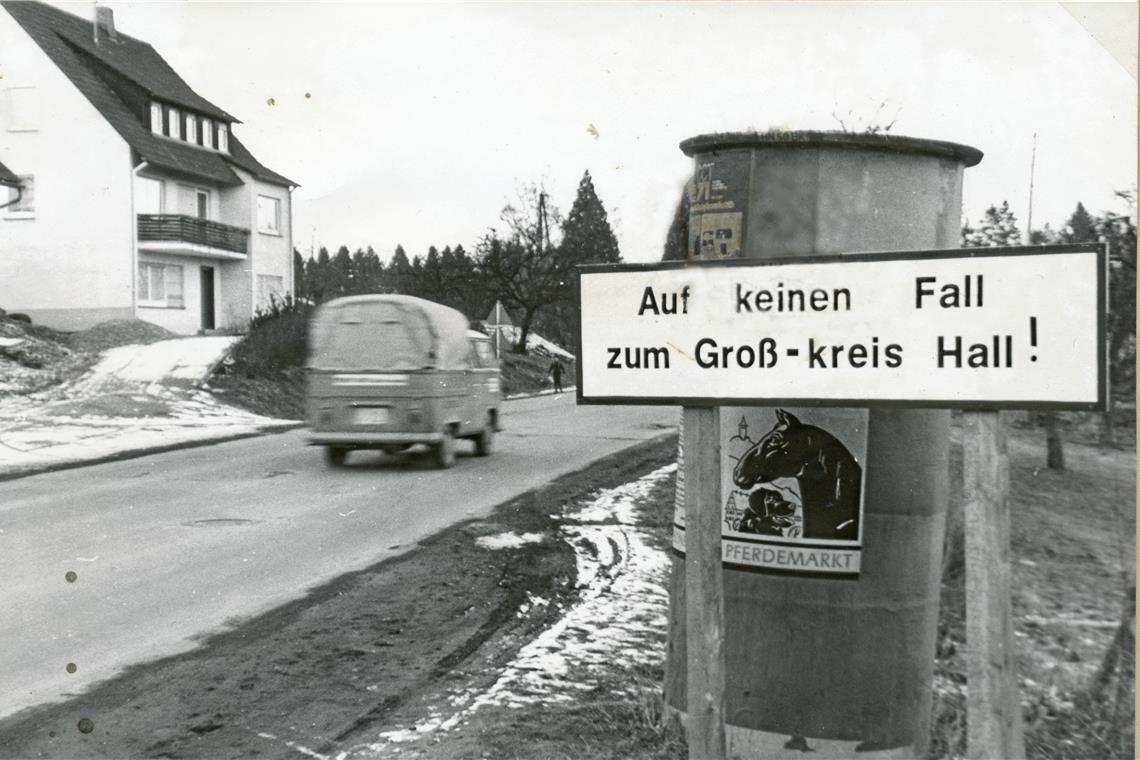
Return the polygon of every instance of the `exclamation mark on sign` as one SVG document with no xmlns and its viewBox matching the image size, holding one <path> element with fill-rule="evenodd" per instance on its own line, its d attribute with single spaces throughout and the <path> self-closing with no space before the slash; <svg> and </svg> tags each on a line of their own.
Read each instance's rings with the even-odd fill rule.
<svg viewBox="0 0 1140 760">
<path fill-rule="evenodd" d="M 1037 317 L 1030 317 L 1030 343 L 1031 347 L 1036 348 L 1037 344 Z M 1036 353 L 1031 356 L 1031 361 L 1035 362 L 1037 359 Z"/>
</svg>

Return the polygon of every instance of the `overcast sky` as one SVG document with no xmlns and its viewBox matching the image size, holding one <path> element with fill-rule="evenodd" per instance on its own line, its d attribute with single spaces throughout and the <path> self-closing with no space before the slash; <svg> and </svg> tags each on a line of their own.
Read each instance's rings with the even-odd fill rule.
<svg viewBox="0 0 1140 760">
<path fill-rule="evenodd" d="M 628 261 L 656 260 L 690 163 L 677 147 L 681 140 L 701 133 L 778 127 L 839 130 L 836 114 L 852 128 L 895 120 L 891 133 L 967 143 L 986 152 L 982 164 L 965 172 L 965 213 L 973 221 L 990 205 L 1008 198 L 1024 227 L 1033 133 L 1038 133 L 1033 223 L 1060 226 L 1080 200 L 1092 211 L 1124 208 L 1112 192 L 1136 185 L 1136 4 L 1084 4 L 1071 11 L 1056 3 L 1003 2 L 989 3 L 595 3 L 525 4 L 145 3 L 109 2 L 120 30 L 150 42 L 199 93 L 244 121 L 235 131 L 261 161 L 296 181 L 294 237 L 297 248 L 373 245 L 384 258 L 401 242 L 411 255 L 458 242 L 471 250 L 523 182 L 544 182 L 554 204 L 568 212 L 583 171 L 589 169 Z M 76 14 L 91 15 L 92 3 L 60 3 Z M 1108 41 L 1107 48 L 1073 17 L 1076 12 Z"/>
</svg>

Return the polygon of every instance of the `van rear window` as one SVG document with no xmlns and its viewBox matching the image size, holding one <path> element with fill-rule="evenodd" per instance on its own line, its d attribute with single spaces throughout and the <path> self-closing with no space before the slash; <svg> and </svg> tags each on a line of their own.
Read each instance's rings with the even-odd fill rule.
<svg viewBox="0 0 1140 760">
<path fill-rule="evenodd" d="M 310 366 L 323 369 L 369 370 L 374 369 L 418 369 L 434 365 L 436 359 L 432 354 L 434 339 L 428 323 L 419 310 L 382 302 L 346 304 L 325 310 L 314 324 L 310 348 Z"/>
</svg>

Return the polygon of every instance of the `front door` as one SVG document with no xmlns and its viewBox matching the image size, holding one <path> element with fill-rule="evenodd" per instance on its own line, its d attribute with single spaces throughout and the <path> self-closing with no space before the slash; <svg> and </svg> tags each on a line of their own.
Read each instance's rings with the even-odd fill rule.
<svg viewBox="0 0 1140 760">
<path fill-rule="evenodd" d="M 214 271 L 214 267 L 201 266 L 201 330 L 211 330 L 215 328 Z"/>
</svg>

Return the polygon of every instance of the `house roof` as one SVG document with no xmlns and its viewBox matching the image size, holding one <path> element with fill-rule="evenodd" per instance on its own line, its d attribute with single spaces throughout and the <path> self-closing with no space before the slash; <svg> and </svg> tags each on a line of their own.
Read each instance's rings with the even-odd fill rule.
<svg viewBox="0 0 1140 760">
<path fill-rule="evenodd" d="M 19 178 L 2 163 L 0 163 L 0 186 L 18 187 L 19 183 Z"/>
<path fill-rule="evenodd" d="M 43 3 L 20 0 L 0 0 L 0 4 L 103 116 L 143 160 L 159 167 L 226 185 L 242 184 L 230 166 L 237 166 L 261 180 L 275 184 L 297 185 L 292 181 L 262 165 L 231 132 L 229 143 L 230 153 L 225 154 L 153 134 L 144 122 L 142 114 L 128 104 L 136 100 L 158 99 L 220 121 L 235 122 L 235 117 L 198 95 L 149 44 L 117 31 L 114 40 L 104 38 L 95 44 L 93 23 Z"/>
</svg>

